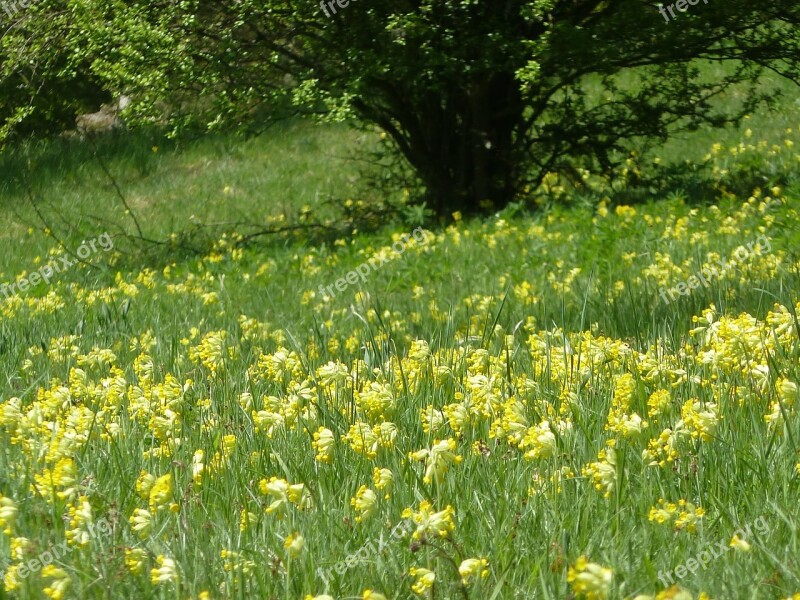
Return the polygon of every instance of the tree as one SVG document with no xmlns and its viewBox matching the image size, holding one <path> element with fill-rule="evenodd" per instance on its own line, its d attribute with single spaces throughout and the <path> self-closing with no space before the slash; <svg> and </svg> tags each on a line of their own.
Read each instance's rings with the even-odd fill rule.
<svg viewBox="0 0 800 600">
<path fill-rule="evenodd" d="M 672 131 L 736 121 L 766 97 L 758 83 L 766 69 L 800 82 L 800 5 L 784 0 L 763 4 L 743 0 L 664 7 L 633 0 L 338 0 L 317 5 L 305 0 L 170 1 L 166 0 L 40 0 L 44 3 L 71 5 L 76 21 L 63 38 L 107 88 L 137 98 L 140 117 L 153 116 L 160 99 L 177 106 L 190 98 L 205 98 L 208 103 L 174 115 L 181 128 L 200 118 L 209 127 L 246 122 L 260 105 L 285 102 L 336 118 L 354 117 L 382 128 L 424 185 L 428 202 L 439 214 L 501 207 L 515 199 L 526 185 L 537 185 L 547 173 L 573 163 L 608 172 L 631 146 L 665 138 Z"/>
</svg>

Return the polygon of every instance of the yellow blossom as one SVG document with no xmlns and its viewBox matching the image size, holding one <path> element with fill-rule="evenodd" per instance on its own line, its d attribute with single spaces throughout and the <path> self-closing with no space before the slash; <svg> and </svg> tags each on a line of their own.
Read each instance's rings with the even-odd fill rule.
<svg viewBox="0 0 800 600">
<path fill-rule="evenodd" d="M 611 586 L 613 573 L 611 569 L 603 567 L 595 563 L 590 563 L 584 555 L 578 558 L 575 564 L 568 569 L 567 580 L 575 594 L 586 598 L 586 600 L 604 600 L 608 597 Z"/>
<path fill-rule="evenodd" d="M 286 537 L 284 541 L 284 547 L 291 558 L 295 559 L 299 557 L 305 545 L 305 540 L 303 536 L 298 533 L 293 533 Z"/>
<path fill-rule="evenodd" d="M 427 569 L 413 567 L 409 570 L 409 574 L 416 579 L 415 583 L 412 586 L 412 591 L 420 595 L 425 595 L 432 587 L 436 578 L 435 573 Z"/>
<path fill-rule="evenodd" d="M 335 438 L 333 433 L 331 430 L 321 426 L 313 435 L 314 441 L 312 442 L 312 446 L 317 452 L 315 459 L 320 462 L 331 464 L 333 460 L 333 450 L 335 442 Z"/>
<path fill-rule="evenodd" d="M 361 522 L 369 518 L 377 509 L 377 497 L 374 491 L 369 488 L 365 485 L 362 485 L 357 492 L 355 496 L 351 500 L 351 507 L 352 505 L 359 514 L 355 517 L 356 522 Z"/>
<path fill-rule="evenodd" d="M 402 514 L 403 518 L 411 520 L 418 526 L 412 535 L 413 539 L 417 540 L 421 539 L 425 536 L 430 536 L 446 538 L 454 531 L 455 527 L 453 518 L 455 514 L 454 509 L 449 505 L 442 511 L 434 512 L 431 503 L 426 500 L 421 503 L 418 511 L 414 511 L 411 507 L 405 509 Z"/>
<path fill-rule="evenodd" d="M 147 554 L 145 550 L 137 548 L 125 548 L 125 565 L 133 575 L 139 575 L 144 572 L 145 562 L 147 559 Z"/>
<path fill-rule="evenodd" d="M 458 569 L 463 585 L 468 585 L 472 580 L 485 578 L 489 575 L 488 562 L 485 558 L 472 558 L 462 561 Z"/>
<path fill-rule="evenodd" d="M 751 546 L 748 542 L 743 539 L 739 538 L 738 535 L 734 535 L 730 542 L 729 546 L 739 551 L 745 552 L 749 552 L 751 550 Z"/>
<path fill-rule="evenodd" d="M 426 462 L 426 470 L 423 479 L 424 483 L 430 483 L 434 478 L 437 483 L 442 483 L 446 473 L 452 464 L 458 464 L 463 460 L 460 455 L 455 454 L 456 448 L 456 441 L 452 438 L 444 440 L 435 440 L 431 449 L 424 449 L 408 454 L 411 460 Z"/>
<path fill-rule="evenodd" d="M 158 567 L 151 570 L 151 583 L 158 585 L 162 585 L 177 582 L 179 578 L 177 568 L 173 559 L 160 555 L 156 557 L 156 560 Z"/>
</svg>

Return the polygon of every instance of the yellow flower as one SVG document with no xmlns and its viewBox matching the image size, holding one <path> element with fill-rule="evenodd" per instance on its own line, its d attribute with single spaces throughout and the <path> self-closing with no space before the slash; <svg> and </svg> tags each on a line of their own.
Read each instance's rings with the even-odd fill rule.
<svg viewBox="0 0 800 600">
<path fill-rule="evenodd" d="M 312 503 L 311 497 L 304 484 L 289 484 L 286 480 L 271 477 L 269 481 L 265 480 L 261 480 L 259 484 L 259 488 L 262 493 L 275 498 L 266 510 L 267 514 L 276 513 L 281 517 L 288 507 L 290 502 L 301 509 L 309 508 Z"/>
<path fill-rule="evenodd" d="M 589 562 L 585 556 L 580 556 L 573 567 L 568 568 L 567 580 L 575 594 L 584 596 L 588 600 L 605 600 L 608 596 L 612 581 L 613 571 L 598 564 Z"/>
<path fill-rule="evenodd" d="M 432 506 L 430 502 L 426 500 L 420 504 L 419 511 L 414 512 L 410 507 L 405 509 L 402 514 L 403 518 L 412 520 L 418 527 L 412 535 L 413 539 L 418 540 L 422 539 L 426 535 L 445 538 L 449 536 L 455 529 L 453 518 L 455 511 L 449 504 L 444 510 L 437 512 L 432 512 Z"/>
<path fill-rule="evenodd" d="M 199 449 L 194 452 L 192 462 L 192 475 L 193 483 L 198 487 L 202 487 L 202 476 L 205 469 L 204 458 L 205 454 L 203 449 Z"/>
<path fill-rule="evenodd" d="M 739 538 L 738 535 L 734 535 L 729 545 L 730 547 L 743 552 L 748 552 L 751 550 L 751 546 L 748 542 L 743 539 Z"/>
<path fill-rule="evenodd" d="M 522 440 L 519 444 L 519 449 L 532 448 L 523 456 L 530 459 L 547 458 L 553 456 L 556 449 L 556 437 L 552 430 L 548 421 L 544 421 L 538 425 L 528 428 Z"/>
<path fill-rule="evenodd" d="M 369 589 L 365 589 L 362 594 L 361 600 L 387 600 L 386 596 L 382 594 Z"/>
<path fill-rule="evenodd" d="M 390 497 L 389 491 L 393 481 L 393 473 L 387 468 L 379 468 L 375 467 L 373 471 L 373 480 L 375 487 L 379 490 L 386 490 L 384 498 L 388 500 Z"/>
<path fill-rule="evenodd" d="M 45 579 L 52 579 L 48 586 L 43 589 L 43 593 L 49 598 L 53 600 L 61 600 L 69 587 L 71 581 L 67 572 L 62 569 L 58 568 L 53 565 L 47 565 L 42 569 L 41 576 Z"/>
<path fill-rule="evenodd" d="M 313 435 L 314 441 L 312 442 L 312 446 L 317 452 L 315 459 L 320 462 L 331 464 L 333 459 L 333 452 L 335 441 L 334 433 L 329 429 L 321 427 Z"/>
<path fill-rule="evenodd" d="M 779 379 L 776 385 L 779 397 L 787 407 L 793 407 L 794 404 L 798 397 L 798 387 L 795 383 L 785 379 Z"/>
<path fill-rule="evenodd" d="M 274 499 L 265 511 L 269 514 L 274 513 L 281 514 L 285 509 L 289 501 L 288 494 L 289 485 L 286 480 L 273 477 L 268 480 L 260 480 L 259 488 L 262 493 L 271 497 Z"/>
<path fill-rule="evenodd" d="M 462 562 L 458 569 L 463 585 L 467 585 L 471 580 L 479 578 L 486 578 L 489 573 L 487 560 L 483 558 L 474 558 L 470 559 L 467 559 Z"/>
<path fill-rule="evenodd" d="M 226 572 L 233 573 L 238 573 L 240 572 L 245 575 L 249 575 L 252 574 L 256 567 L 255 562 L 244 558 L 237 552 L 224 549 L 220 551 L 220 557 L 224 560 L 223 567 Z"/>
<path fill-rule="evenodd" d="M 165 509 L 173 500 L 173 489 L 172 474 L 169 473 L 158 478 L 153 485 L 149 492 L 149 505 L 151 511 L 160 511 Z"/>
<path fill-rule="evenodd" d="M 12 532 L 11 527 L 15 520 L 18 513 L 18 510 L 13 500 L 0 494 L 0 527 L 2 527 L 5 534 L 10 536 Z"/>
<path fill-rule="evenodd" d="M 429 589 L 433 586 L 435 579 L 435 573 L 427 569 L 413 567 L 408 571 L 411 576 L 416 578 L 416 582 L 412 586 L 412 591 L 420 595 L 425 595 Z"/>
<path fill-rule="evenodd" d="M 582 470 L 583 476 L 591 476 L 595 489 L 603 492 L 605 497 L 609 498 L 614 489 L 616 482 L 616 455 L 613 448 L 609 448 L 600 451 L 598 455 L 599 461 L 586 465 Z"/>
<path fill-rule="evenodd" d="M 159 554 L 156 560 L 159 567 L 151 570 L 151 582 L 158 585 L 172 583 L 176 583 L 179 578 L 176 566 L 174 560 Z"/>
<path fill-rule="evenodd" d="M 696 525 L 705 514 L 705 510 L 691 503 L 681 499 L 678 503 L 678 506 L 682 508 L 681 512 L 675 522 L 675 529 L 680 530 L 685 528 L 688 532 L 693 533 L 696 531 Z"/>
<path fill-rule="evenodd" d="M 644 594 L 636 596 L 633 600 L 693 600 L 693 594 L 687 591 L 682 589 L 678 585 L 674 585 L 658 593 L 654 596 Z M 702 593 L 698 596 L 698 600 L 711 600 L 706 594 Z"/>
<path fill-rule="evenodd" d="M 144 550 L 136 548 L 132 549 L 126 548 L 125 553 L 125 565 L 133 575 L 141 575 L 144 571 L 144 565 L 147 558 L 147 554 Z"/>
<path fill-rule="evenodd" d="M 351 498 L 351 504 L 359 514 L 355 518 L 356 522 L 361 522 L 369 518 L 377 509 L 377 497 L 374 491 L 369 488 L 365 485 L 362 485 L 357 492 L 355 497 Z"/>
<path fill-rule="evenodd" d="M 136 508 L 129 520 L 131 527 L 141 538 L 145 538 L 149 536 L 152 530 L 153 522 L 152 514 L 147 510 Z"/>
<path fill-rule="evenodd" d="M 452 438 L 444 440 L 435 440 L 431 449 L 423 449 L 409 454 L 409 459 L 426 463 L 426 469 L 423 481 L 428 484 L 435 479 L 437 483 L 442 483 L 446 473 L 452 464 L 458 464 L 463 460 L 460 455 L 455 454 L 456 446 L 456 441 Z"/>
<path fill-rule="evenodd" d="M 655 506 L 650 509 L 648 517 L 649 521 L 661 524 L 671 521 L 677 510 L 677 505 L 673 503 L 668 503 L 662 499 L 659 499 L 658 506 Z"/>
<path fill-rule="evenodd" d="M 648 406 L 648 416 L 652 418 L 653 417 L 659 415 L 668 410 L 671 404 L 671 399 L 669 391 L 661 389 L 655 392 L 649 397 L 647 402 Z"/>
<path fill-rule="evenodd" d="M 7 568 L 3 578 L 3 583 L 4 591 L 8 592 L 13 591 L 19 588 L 21 581 L 18 577 L 19 565 L 12 565 Z"/>
<path fill-rule="evenodd" d="M 74 486 L 77 484 L 77 467 L 74 460 L 68 457 L 65 457 L 58 460 L 53 469 L 45 468 L 41 474 L 34 474 L 34 478 L 35 484 L 31 484 L 32 491 L 38 493 L 49 501 L 52 501 L 54 496 L 62 500 L 68 499 L 76 495 L 77 491 Z M 63 488 L 59 491 L 56 491 L 57 488 Z"/>
<path fill-rule="evenodd" d="M 288 499 L 298 508 L 302 510 L 310 508 L 312 505 L 312 498 L 309 491 L 306 488 L 304 484 L 291 484 L 288 489 Z"/>
<path fill-rule="evenodd" d="M 379 444 L 378 437 L 368 423 L 358 422 L 352 425 L 348 433 L 342 437 L 343 441 L 348 442 L 352 450 L 371 459 L 376 457 Z"/>
<path fill-rule="evenodd" d="M 682 406 L 681 413 L 683 423 L 693 438 L 698 438 L 704 441 L 710 441 L 717 428 L 719 418 L 716 412 L 717 407 L 715 403 L 703 403 L 694 399 L 690 399 Z"/>
<path fill-rule="evenodd" d="M 254 513 L 245 509 L 242 509 L 240 515 L 240 531 L 243 532 L 247 530 L 249 526 L 257 521 L 257 515 Z"/>
<path fill-rule="evenodd" d="M 284 547 L 291 558 L 298 558 L 305 546 L 305 540 L 303 536 L 296 532 L 296 533 L 288 535 L 284 542 Z"/>
</svg>

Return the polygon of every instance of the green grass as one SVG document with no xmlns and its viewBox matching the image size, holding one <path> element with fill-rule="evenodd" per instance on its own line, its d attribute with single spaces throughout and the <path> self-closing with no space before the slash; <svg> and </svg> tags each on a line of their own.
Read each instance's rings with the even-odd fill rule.
<svg viewBox="0 0 800 600">
<path fill-rule="evenodd" d="M 328 204 L 332 200 L 343 200 L 355 194 L 361 164 L 356 160 L 355 149 L 369 147 L 369 137 L 340 125 L 318 126 L 309 122 L 291 122 L 274 125 L 265 135 L 245 141 L 235 136 L 217 136 L 178 145 L 155 134 L 142 133 L 105 138 L 93 143 L 70 139 L 31 143 L 0 158 L 0 219 L 8 225 L 0 231 L 1 243 L 22 244 L 20 251 L 0 256 L 0 270 L 28 268 L 21 258 L 43 251 L 50 242 L 45 236 L 25 237 L 29 226 L 41 230 L 42 222 L 32 205 L 38 206 L 46 222 L 63 238 L 77 245 L 84 238 L 94 237 L 98 231 L 137 233 L 134 221 L 128 216 L 117 187 L 138 221 L 146 238 L 165 241 L 171 234 L 195 230 L 200 227 L 214 235 L 235 229 L 243 233 L 259 230 L 272 218 L 282 217 L 292 221 L 306 205 L 323 219 L 335 213 Z"/>
<path fill-rule="evenodd" d="M 568 570 L 582 556 L 613 571 L 608 598 L 630 598 L 663 590 L 657 578 L 720 542 L 727 547 L 737 529 L 761 521 L 770 531 L 748 535 L 749 553 L 731 549 L 679 583 L 692 597 L 781 599 L 800 591 L 797 503 L 800 419 L 789 382 L 800 383 L 800 337 L 794 312 L 798 306 L 797 193 L 764 189 L 749 199 L 728 196 L 696 207 L 672 198 L 618 211 L 574 206 L 528 215 L 511 209 L 492 218 L 427 231 L 427 243 L 411 246 L 331 298 L 319 293 L 412 231 L 393 222 L 380 231 L 317 244 L 295 240 L 238 247 L 234 231 L 248 232 L 248 225 L 215 226 L 216 247 L 202 254 L 137 265 L 136 248 L 117 237 L 119 253 L 98 254 L 43 285 L 0 303 L 0 526 L 0 569 L 19 566 L 89 527 L 75 511 L 84 496 L 93 518 L 113 526 L 59 560 L 61 572 L 35 573 L 0 596 L 39 599 L 54 582 L 70 580 L 64 598 L 304 598 L 306 594 L 359 599 L 368 588 L 396 600 L 414 597 L 411 567 L 435 571 L 435 599 L 571 598 Z M 146 139 L 108 146 L 107 162 L 148 235 L 162 239 L 185 229 L 193 213 L 209 224 L 268 220 L 308 205 L 324 216 L 326 199 L 358 192 L 355 163 L 340 159 L 366 140 L 343 128 L 296 123 L 244 145 L 215 138 L 177 151 Z M 70 249 L 125 219 L 115 193 L 85 147 L 31 149 L 34 193 Z M 12 224 L 3 233 L 0 285 L 36 270 L 55 243 L 40 233 L 14 175 L 25 163 L 22 155 L 5 161 L 6 185 L 0 209 Z M 668 305 L 658 295 L 761 235 L 770 247 Z M 427 500 L 438 511 L 453 507 L 451 538 L 391 539 L 390 530 Z M 394 423 L 397 437 L 367 457 L 342 438 L 357 423 Z M 693 532 L 647 518 L 659 500 L 689 502 L 706 511 Z M 311 506 L 282 505 L 283 517 L 264 511 L 276 499 L 260 489 L 271 476 L 305 486 Z M 425 481 L 426 464 L 409 457 L 438 440 L 452 440 L 461 461 L 444 465 L 441 480 Z M 616 478 L 607 495 L 595 488 L 591 470 L 610 442 L 616 445 Z M 654 467 L 642 454 L 666 429 L 676 432 L 674 457 Z M 381 540 L 383 549 L 325 582 L 316 573 Z M 462 587 L 456 568 L 462 559 L 486 557 L 488 577 Z M 351 501 L 362 485 L 376 490 L 376 512 L 359 523 Z M 173 478 L 170 493 L 160 497 L 141 492 L 141 472 Z M 335 434 L 329 463 L 316 459 L 312 436 L 322 426 Z M 150 580 L 159 557 L 173 558 L 180 578 L 160 585 Z M 611 418 L 637 414 L 648 422 L 637 435 L 624 435 Z M 372 480 L 374 467 L 390 469 L 395 477 L 387 499 Z M 152 511 L 152 530 L 139 536 L 129 521 L 138 509 Z M 298 532 L 306 542 L 299 556 L 290 559 L 283 540 Z M 328 383 L 326 366 L 333 362 L 345 366 L 349 377 Z M 647 401 L 660 390 L 668 400 L 656 414 Z M 445 411 L 432 431 L 421 410 Z M 141 552 L 141 573 L 125 563 L 129 552 Z M 704 431 L 696 419 L 705 410 L 717 421 Z M 793 150 L 762 158 L 790 162 Z M 243 511 L 255 517 L 248 527 L 240 528 Z M 72 478 L 56 472 L 73 460 Z M 714 164 L 731 167 L 726 149 Z M 205 471 L 192 477 L 200 452 Z"/>
</svg>

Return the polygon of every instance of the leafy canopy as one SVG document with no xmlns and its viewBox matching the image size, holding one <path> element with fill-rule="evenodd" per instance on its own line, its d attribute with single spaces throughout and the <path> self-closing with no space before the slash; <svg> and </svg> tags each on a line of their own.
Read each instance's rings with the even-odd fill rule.
<svg viewBox="0 0 800 600">
<path fill-rule="evenodd" d="M 526 185 L 537 185 L 548 172 L 578 165 L 608 172 L 632 147 L 663 139 L 672 131 L 736 121 L 765 97 L 758 82 L 766 69 L 800 82 L 800 4 L 784 0 L 764 4 L 740 0 L 693 5 L 668 22 L 656 6 L 632 0 L 351 0 L 346 7 L 320 5 L 310 0 L 224 0 L 211 3 L 198 0 L 40 0 L 5 24 L 0 50 L 3 136 L 66 126 L 76 109 L 123 92 L 135 98 L 129 121 L 169 123 L 176 133 L 197 127 L 208 129 L 246 124 L 287 107 L 336 119 L 354 118 L 367 125 L 378 125 L 423 185 L 429 205 L 441 213 L 501 206 L 516 198 Z"/>
</svg>

